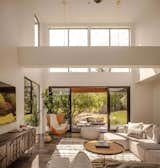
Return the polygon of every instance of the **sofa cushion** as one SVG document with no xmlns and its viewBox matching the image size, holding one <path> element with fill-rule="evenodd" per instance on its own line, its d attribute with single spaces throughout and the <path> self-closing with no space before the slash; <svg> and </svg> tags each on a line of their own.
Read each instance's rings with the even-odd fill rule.
<svg viewBox="0 0 160 168">
<path fill-rule="evenodd" d="M 153 141 L 158 144 L 160 144 L 160 126 L 158 126 L 154 125 L 153 128 Z"/>
<path fill-rule="evenodd" d="M 145 151 L 139 144 L 139 142 L 133 140 L 129 140 L 129 150 L 136 155 L 139 159 L 143 161 L 145 156 Z"/>
</svg>

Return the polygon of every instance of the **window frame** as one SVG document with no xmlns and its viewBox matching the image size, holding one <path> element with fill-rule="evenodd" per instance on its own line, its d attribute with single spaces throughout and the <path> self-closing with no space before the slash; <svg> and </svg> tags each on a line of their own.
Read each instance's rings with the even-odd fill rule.
<svg viewBox="0 0 160 168">
<path fill-rule="evenodd" d="M 67 28 L 68 30 L 68 47 L 88 47 L 90 43 L 89 44 L 90 39 L 88 37 L 88 33 L 91 31 L 88 31 L 90 29 L 86 28 Z M 70 44 L 70 30 L 87 30 L 87 37 L 86 36 L 87 40 L 87 45 L 86 46 L 80 45 L 76 46 L 78 45 L 72 46 Z"/>
<path fill-rule="evenodd" d="M 110 47 L 110 28 L 106 28 L 105 26 L 105 28 L 101 27 L 102 28 L 90 28 L 89 30 L 90 38 L 89 39 L 90 43 L 89 47 Z M 95 29 L 100 30 L 108 30 L 108 36 L 109 34 L 108 39 L 108 45 L 91 45 L 91 30 L 97 30 Z"/>
<path fill-rule="evenodd" d="M 131 45 L 131 28 L 125 28 L 121 27 L 123 28 L 109 28 L 109 47 L 130 47 Z M 128 46 L 126 45 L 127 46 L 123 45 L 125 46 L 121 45 L 123 46 L 119 45 L 111 45 L 111 30 L 126 30 L 124 29 L 128 30 L 128 36 L 129 34 L 128 39 Z"/>
<path fill-rule="evenodd" d="M 131 29 L 131 28 L 126 26 L 124 27 L 85 27 L 87 28 L 83 27 L 74 27 L 68 28 L 70 27 L 65 28 L 63 27 L 59 27 L 49 28 L 48 30 L 48 34 L 50 30 L 55 30 L 66 29 L 68 32 L 68 45 L 66 46 L 62 46 L 65 47 L 130 47 L 131 45 L 132 40 L 131 35 L 132 30 Z M 88 30 L 87 33 L 87 46 L 70 46 L 69 41 L 69 34 L 70 30 L 72 30 L 73 29 L 83 29 Z M 95 30 L 93 29 L 105 29 L 109 31 L 109 38 L 108 36 L 109 45 L 103 45 L 101 46 L 99 45 L 95 46 L 97 45 L 93 46 L 91 44 L 91 30 Z M 118 30 L 122 30 L 120 29 L 126 30 L 124 29 L 128 30 L 129 35 L 128 38 L 129 38 L 128 41 L 128 45 L 124 46 L 120 46 L 118 45 L 112 46 L 111 43 L 111 30 L 115 30 L 113 29 Z M 58 47 L 56 46 L 50 46 L 50 39 L 49 42 L 49 46 L 52 47 Z M 50 33 L 49 35 L 49 40 L 50 38 Z"/>
<path fill-rule="evenodd" d="M 30 112 L 27 113 L 26 114 L 24 109 L 24 113 L 25 115 L 32 114 L 33 114 L 33 110 L 32 112 L 33 108 L 33 82 L 36 86 L 37 84 L 38 90 L 38 94 L 37 98 L 38 100 L 37 113 L 40 114 L 40 85 L 37 83 L 33 81 L 27 77 L 25 75 L 24 80 L 24 81 L 27 80 L 30 84 L 30 103 L 31 101 L 30 106 Z M 25 89 L 25 84 L 24 87 Z M 25 104 L 25 101 L 24 102 Z"/>
<path fill-rule="evenodd" d="M 64 28 L 53 28 L 55 29 L 49 29 L 48 32 L 50 32 L 50 31 L 51 30 L 67 30 L 67 45 L 65 46 L 51 46 L 50 41 L 50 33 L 49 34 L 49 46 L 52 47 L 69 47 L 69 29 L 67 28 L 68 29 Z"/>
<path fill-rule="evenodd" d="M 36 14 L 34 14 L 34 47 L 39 47 L 40 45 L 40 23 L 38 18 Z M 36 46 L 35 34 L 35 28 L 36 24 L 38 28 L 38 34 L 37 39 L 38 37 L 37 44 Z"/>
</svg>

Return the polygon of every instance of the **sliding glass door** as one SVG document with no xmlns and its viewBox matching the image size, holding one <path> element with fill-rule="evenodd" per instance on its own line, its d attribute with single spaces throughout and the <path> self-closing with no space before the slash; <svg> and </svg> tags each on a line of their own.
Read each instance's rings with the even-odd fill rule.
<svg viewBox="0 0 160 168">
<path fill-rule="evenodd" d="M 99 88 L 91 87 L 89 88 L 85 87 L 77 88 L 79 87 L 75 88 L 72 88 L 71 91 L 71 108 L 72 108 L 71 112 L 72 128 L 72 132 L 80 132 L 80 129 L 83 127 L 93 127 L 97 128 L 100 132 L 106 132 L 107 130 L 107 97 L 106 88 Z"/>
<path fill-rule="evenodd" d="M 69 124 L 72 132 L 79 132 L 82 127 L 95 127 L 101 131 L 101 132 L 105 132 L 109 130 L 116 130 L 117 126 L 125 124 L 129 121 L 130 115 L 130 87 L 71 87 L 65 88 L 59 87 L 50 87 L 50 89 L 52 96 L 53 109 L 52 110 L 53 113 L 64 113 L 65 117 Z"/>
<path fill-rule="evenodd" d="M 109 130 L 116 130 L 116 128 L 120 125 L 127 124 L 129 120 L 130 117 L 129 116 L 130 103 L 128 102 L 130 101 L 129 88 L 127 87 L 117 88 L 118 87 L 114 88 L 108 88 L 108 94 L 109 102 L 108 100 L 109 116 Z"/>
</svg>

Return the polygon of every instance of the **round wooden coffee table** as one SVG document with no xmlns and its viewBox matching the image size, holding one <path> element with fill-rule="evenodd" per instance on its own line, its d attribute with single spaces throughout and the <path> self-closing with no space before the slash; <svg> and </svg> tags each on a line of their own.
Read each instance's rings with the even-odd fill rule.
<svg viewBox="0 0 160 168">
<path fill-rule="evenodd" d="M 89 141 L 85 143 L 84 142 L 84 146 L 87 151 L 92 152 L 97 154 L 110 155 L 118 154 L 124 152 L 124 149 L 122 145 L 116 143 L 111 141 L 107 141 L 107 143 L 111 146 L 108 148 L 97 148 L 96 145 L 97 141 Z"/>
</svg>

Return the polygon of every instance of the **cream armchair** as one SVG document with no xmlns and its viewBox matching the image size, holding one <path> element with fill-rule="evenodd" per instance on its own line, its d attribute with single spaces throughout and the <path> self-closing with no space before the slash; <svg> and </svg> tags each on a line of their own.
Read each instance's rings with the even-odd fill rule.
<svg viewBox="0 0 160 168">
<path fill-rule="evenodd" d="M 66 130 L 69 130 L 69 124 L 67 122 L 63 123 L 59 123 L 57 119 L 57 115 L 55 114 L 48 114 L 47 117 L 47 125 L 50 133 L 55 134 L 53 135 L 57 135 L 59 136 L 64 134 L 68 131 Z"/>
</svg>

